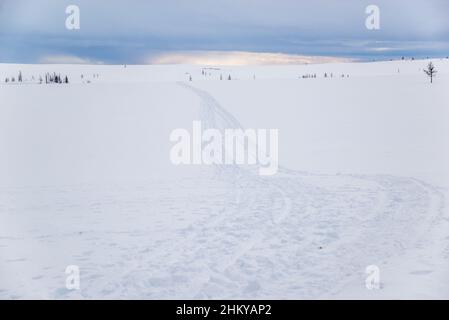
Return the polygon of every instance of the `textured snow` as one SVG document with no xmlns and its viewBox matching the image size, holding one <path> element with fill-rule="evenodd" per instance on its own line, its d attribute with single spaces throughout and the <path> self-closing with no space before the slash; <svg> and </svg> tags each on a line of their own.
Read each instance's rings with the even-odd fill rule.
<svg viewBox="0 0 449 320">
<path fill-rule="evenodd" d="M 206 69 L 206 77 L 198 66 L 132 66 L 0 65 L 0 79 L 16 75 L 20 69 L 27 82 L 20 84 L 0 84 L 0 298 L 45 298 L 56 299 L 103 298 L 186 299 L 220 298 L 331 299 L 342 298 L 381 299 L 429 298 L 444 299 L 449 298 L 449 214 L 447 203 L 449 187 L 449 60 L 434 61 L 439 72 L 433 86 L 422 72 L 428 61 L 403 61 L 292 66 L 267 66 Z M 280 135 L 280 173 L 267 177 L 259 176 L 253 168 L 242 166 L 173 166 L 169 159 L 170 133 L 175 128 L 191 128 L 194 119 L 214 128 L 277 128 Z M 70 85 L 39 85 L 29 80 L 48 71 L 69 75 Z M 67 290 L 65 268 L 69 265 L 79 265 L 81 273 L 81 290 Z M 376 264 L 380 270 L 381 289 L 367 291 L 365 268 Z M 302 74 L 316 74 L 317 79 L 301 79 Z M 323 78 L 325 72 L 333 78 Z"/>
</svg>

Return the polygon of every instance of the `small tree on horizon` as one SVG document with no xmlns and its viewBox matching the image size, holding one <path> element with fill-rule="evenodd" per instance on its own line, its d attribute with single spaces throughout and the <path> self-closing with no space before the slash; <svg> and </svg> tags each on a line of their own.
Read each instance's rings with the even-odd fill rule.
<svg viewBox="0 0 449 320">
<path fill-rule="evenodd" d="M 424 72 L 430 77 L 431 83 L 433 83 L 433 78 L 434 78 L 437 71 L 435 67 L 432 62 L 429 62 L 429 63 L 426 70 L 425 68 Z"/>
</svg>

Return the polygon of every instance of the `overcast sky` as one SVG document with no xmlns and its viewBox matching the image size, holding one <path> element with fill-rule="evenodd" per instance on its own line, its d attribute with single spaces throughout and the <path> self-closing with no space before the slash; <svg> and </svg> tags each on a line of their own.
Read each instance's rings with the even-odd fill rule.
<svg viewBox="0 0 449 320">
<path fill-rule="evenodd" d="M 183 62 L 184 57 L 199 58 L 212 54 L 222 57 L 228 52 L 244 52 L 248 56 L 247 52 L 272 54 L 265 57 L 276 59 L 281 56 L 284 61 L 294 61 L 285 58 L 296 55 L 367 59 L 383 59 L 403 56 L 449 56 L 449 0 L 315 0 L 311 1 L 293 0 L 129 0 L 0 0 L 0 62 L 13 62 L 34 63 L 38 62 L 155 63 Z M 380 7 L 380 30 L 368 30 L 365 26 L 366 15 L 365 10 L 370 3 Z M 80 30 L 67 30 L 65 25 L 67 5 L 76 4 L 80 9 Z"/>
</svg>

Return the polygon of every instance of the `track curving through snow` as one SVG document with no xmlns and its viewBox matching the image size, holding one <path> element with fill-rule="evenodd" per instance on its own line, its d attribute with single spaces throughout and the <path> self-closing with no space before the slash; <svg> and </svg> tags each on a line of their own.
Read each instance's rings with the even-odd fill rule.
<svg viewBox="0 0 449 320">
<path fill-rule="evenodd" d="M 230 181 L 237 191 L 236 200 L 213 219 L 197 226 L 190 234 L 188 246 L 202 252 L 205 248 L 198 245 L 199 234 L 218 255 L 204 255 L 209 274 L 194 284 L 194 298 L 316 298 L 337 292 L 351 281 L 362 279 L 359 285 L 364 286 L 363 278 L 366 266 L 373 264 L 382 264 L 415 248 L 442 217 L 445 197 L 438 189 L 416 179 L 383 175 L 374 176 L 362 175 L 321 175 L 296 171 L 281 167 L 277 175 L 269 177 L 260 176 L 243 166 L 217 166 L 217 177 Z M 229 113 L 208 93 L 184 83 L 178 84 L 201 98 L 201 119 L 205 126 L 222 130 L 229 128 L 244 128 L 233 115 Z M 193 255 L 201 258 L 201 253 Z"/>
</svg>

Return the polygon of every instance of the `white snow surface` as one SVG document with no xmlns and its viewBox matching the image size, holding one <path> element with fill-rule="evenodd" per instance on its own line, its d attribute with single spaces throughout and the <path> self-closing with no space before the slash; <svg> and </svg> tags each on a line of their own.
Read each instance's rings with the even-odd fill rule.
<svg viewBox="0 0 449 320">
<path fill-rule="evenodd" d="M 204 69 L 198 66 L 0 65 L 0 299 L 109 299 L 113 298 L 166 299 L 449 299 L 449 90 L 449 59 L 433 59 L 438 73 L 432 85 L 423 71 L 427 60 L 287 66 L 218 67 Z M 281 166 L 277 175 L 260 177 L 252 168 L 244 166 L 173 165 L 169 158 L 171 131 L 177 128 L 191 129 L 193 120 L 200 120 L 210 128 L 279 128 Z M 80 266 L 80 290 L 67 290 L 65 268 L 70 265 Z M 365 287 L 366 266 L 379 266 L 381 284 L 379 289 L 369 290 Z M 38 84 L 36 80 L 48 71 L 69 76 L 70 84 Z M 4 78 L 18 75 L 19 71 L 23 73 L 24 83 L 4 83 Z M 304 74 L 317 74 L 316 78 L 302 79 Z"/>
</svg>

